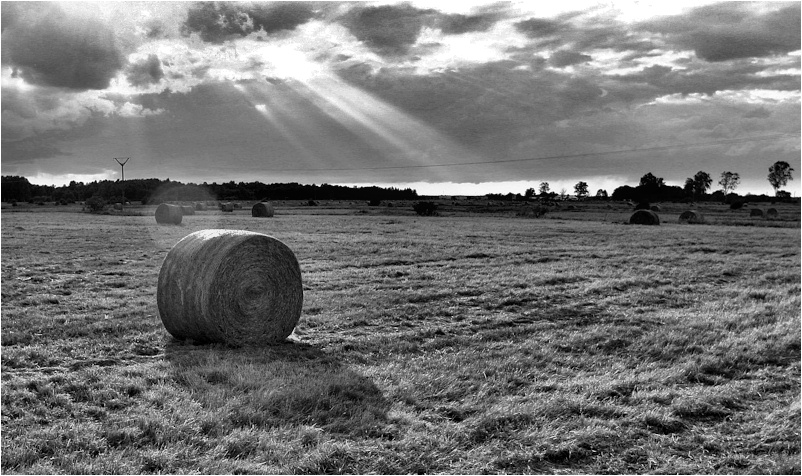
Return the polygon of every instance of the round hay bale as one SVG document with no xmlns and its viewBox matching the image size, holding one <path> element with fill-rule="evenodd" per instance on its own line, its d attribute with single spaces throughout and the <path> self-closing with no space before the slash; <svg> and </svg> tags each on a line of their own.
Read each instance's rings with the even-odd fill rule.
<svg viewBox="0 0 802 476">
<path fill-rule="evenodd" d="M 205 203 L 201 202 L 197 202 L 195 205 L 195 210 L 198 211 L 204 211 L 206 210 L 206 206 Z"/>
<path fill-rule="evenodd" d="M 159 224 L 170 224 L 177 225 L 181 223 L 183 214 L 180 206 L 163 203 L 156 208 L 155 213 L 156 222 Z"/>
<path fill-rule="evenodd" d="M 113 205 L 114 210 L 118 210 L 119 211 L 123 210 L 123 204 L 119 202 L 118 202 Z"/>
<path fill-rule="evenodd" d="M 766 210 L 765 216 L 768 218 L 778 218 L 779 214 L 777 209 L 775 208 L 770 208 Z"/>
<path fill-rule="evenodd" d="M 281 241 L 264 234 L 239 230 L 208 229 L 195 232 L 183 238 L 169 251 L 162 265 L 158 279 L 157 302 L 160 317 L 168 333 L 181 340 L 189 339 L 201 343 L 218 342 L 236 346 L 243 345 L 263 345 L 283 341 L 292 332 L 300 317 L 303 300 L 303 289 L 299 264 L 293 252 Z"/>
<path fill-rule="evenodd" d="M 234 209 L 241 209 L 242 207 L 240 203 L 234 203 L 233 206 Z"/>
<path fill-rule="evenodd" d="M 762 209 L 754 208 L 750 210 L 750 217 L 763 217 L 764 215 L 764 213 Z"/>
<path fill-rule="evenodd" d="M 195 208 L 196 207 L 187 205 L 188 206 L 181 206 L 183 216 L 184 215 L 194 215 L 195 213 Z"/>
<path fill-rule="evenodd" d="M 234 211 L 234 207 L 232 203 L 221 203 L 220 206 L 221 211 L 226 212 L 232 212 Z"/>
<path fill-rule="evenodd" d="M 695 210 L 686 210 L 680 215 L 678 219 L 679 223 L 691 224 L 702 223 L 704 222 L 704 218 L 702 214 Z"/>
<path fill-rule="evenodd" d="M 255 204 L 252 208 L 252 217 L 274 217 L 274 208 L 270 202 L 260 202 Z"/>
<path fill-rule="evenodd" d="M 649 209 L 655 212 L 659 212 L 661 211 L 661 207 L 658 205 L 652 205 Z"/>
<path fill-rule="evenodd" d="M 629 224 L 650 225 L 659 225 L 660 223 L 659 216 L 654 212 L 650 210 L 638 210 L 630 217 Z"/>
</svg>

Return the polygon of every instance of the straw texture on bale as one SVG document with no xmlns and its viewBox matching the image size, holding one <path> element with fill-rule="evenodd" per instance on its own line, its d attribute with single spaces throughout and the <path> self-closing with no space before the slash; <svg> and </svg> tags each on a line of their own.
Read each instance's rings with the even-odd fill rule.
<svg viewBox="0 0 802 476">
<path fill-rule="evenodd" d="M 777 218 L 779 214 L 776 208 L 770 208 L 768 209 L 767 209 L 765 214 L 767 218 Z"/>
<path fill-rule="evenodd" d="M 697 223 L 703 223 L 704 219 L 703 215 L 699 212 L 695 210 L 685 210 L 679 217 L 679 223 L 688 223 L 692 224 Z"/>
<path fill-rule="evenodd" d="M 187 205 L 188 206 L 181 206 L 183 216 L 184 215 L 194 215 L 195 213 L 195 208 L 196 207 Z"/>
<path fill-rule="evenodd" d="M 255 204 L 252 208 L 252 217 L 274 217 L 274 209 L 272 204 L 268 202 L 260 202 Z"/>
<path fill-rule="evenodd" d="M 181 223 L 183 214 L 181 206 L 163 203 L 156 208 L 155 213 L 156 222 L 159 224 L 172 224 L 177 225 Z"/>
<path fill-rule="evenodd" d="M 654 211 L 641 209 L 636 211 L 631 217 L 629 221 L 630 224 L 649 225 L 659 225 L 660 223 L 659 217 Z"/>
<path fill-rule="evenodd" d="M 231 203 L 221 203 L 220 206 L 221 210 L 225 212 L 233 212 L 234 208 L 233 204 Z"/>
<path fill-rule="evenodd" d="M 160 270 L 157 289 L 157 303 L 160 317 L 167 331 L 178 339 L 190 339 L 197 342 L 218 342 L 233 345 L 263 345 L 282 341 L 292 332 L 300 317 L 303 299 L 303 291 L 300 268 L 294 253 L 282 242 L 267 235 L 248 231 L 211 229 L 195 232 L 180 240 L 168 253 Z"/>
<path fill-rule="evenodd" d="M 759 209 L 755 208 L 750 210 L 750 217 L 763 217 L 764 215 L 764 213 L 762 209 Z"/>
</svg>

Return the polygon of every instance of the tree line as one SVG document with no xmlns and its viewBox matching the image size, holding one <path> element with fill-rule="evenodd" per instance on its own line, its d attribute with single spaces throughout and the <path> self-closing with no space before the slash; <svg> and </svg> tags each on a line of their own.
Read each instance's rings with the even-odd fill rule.
<svg viewBox="0 0 802 476">
<path fill-rule="evenodd" d="M 294 183 L 280 183 L 266 184 L 259 182 L 244 182 L 208 183 L 198 184 L 156 179 L 136 179 L 121 181 L 104 180 L 87 183 L 73 181 L 61 187 L 31 184 L 27 178 L 19 176 L 2 176 L 2 202 L 29 202 L 33 203 L 54 202 L 63 204 L 98 199 L 111 203 L 127 201 L 138 201 L 144 204 L 171 201 L 201 201 L 212 200 L 235 201 L 274 200 L 413 200 L 418 198 L 417 192 L 411 188 L 401 189 L 392 187 L 384 188 L 375 186 L 361 187 L 351 187 L 325 184 L 319 185 L 309 185 Z"/>
<path fill-rule="evenodd" d="M 687 178 L 683 187 L 666 185 L 664 179 L 648 173 L 641 177 L 639 184 L 635 187 L 624 185 L 615 189 L 610 197 L 605 189 L 599 189 L 592 198 L 586 182 L 580 180 L 574 187 L 574 196 L 579 199 L 597 198 L 621 201 L 626 200 L 640 202 L 682 201 L 720 201 L 725 202 L 740 198 L 734 191 L 740 183 L 740 174 L 729 171 L 722 171 L 718 183 L 722 188 L 710 194 L 706 194 L 713 182 L 713 178 L 706 171 L 699 171 L 692 177 Z M 791 193 L 780 190 L 789 180 L 793 180 L 792 173 L 794 169 L 787 162 L 779 161 L 769 167 L 768 180 L 775 192 L 775 197 L 782 199 L 791 198 Z M 534 188 L 528 188 L 523 195 L 493 195 L 493 199 L 531 199 L 537 197 L 545 199 L 567 198 L 568 194 L 564 189 L 558 193 L 551 191 L 548 182 L 540 182 L 537 192 Z"/>
</svg>

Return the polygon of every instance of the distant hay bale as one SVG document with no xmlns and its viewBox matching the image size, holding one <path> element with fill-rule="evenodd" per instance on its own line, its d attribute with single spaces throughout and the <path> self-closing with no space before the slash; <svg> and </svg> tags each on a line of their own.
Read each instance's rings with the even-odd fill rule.
<svg viewBox="0 0 802 476">
<path fill-rule="evenodd" d="M 765 216 L 768 218 L 778 218 L 779 214 L 777 209 L 775 208 L 770 208 L 766 210 Z"/>
<path fill-rule="evenodd" d="M 750 217 L 763 217 L 764 215 L 764 213 L 762 209 L 754 208 L 750 210 Z"/>
<path fill-rule="evenodd" d="M 264 234 L 238 230 L 209 229 L 195 232 L 183 238 L 168 253 L 160 270 L 157 289 L 157 304 L 160 317 L 167 331 L 180 340 L 190 339 L 200 343 L 218 342 L 233 345 L 263 345 L 283 341 L 294 329 L 300 317 L 303 300 L 303 289 L 299 264 L 292 250 L 279 240 Z"/>
<path fill-rule="evenodd" d="M 651 205 L 647 202 L 640 202 L 635 206 L 635 210 L 649 210 L 651 209 Z"/>
<path fill-rule="evenodd" d="M 695 210 L 686 210 L 680 215 L 678 219 L 679 223 L 692 224 L 704 223 L 704 218 L 702 214 Z"/>
<path fill-rule="evenodd" d="M 163 203 L 156 208 L 155 213 L 156 222 L 159 224 L 171 224 L 176 225 L 181 224 L 183 214 L 181 206 Z"/>
<path fill-rule="evenodd" d="M 220 206 L 221 211 L 226 212 L 232 212 L 234 211 L 234 207 L 232 203 L 221 203 Z"/>
<path fill-rule="evenodd" d="M 661 211 L 661 207 L 658 205 L 652 205 L 649 209 L 655 212 L 659 212 Z"/>
<path fill-rule="evenodd" d="M 201 202 L 197 202 L 196 204 L 195 202 L 195 210 L 198 211 L 204 211 L 206 210 L 206 206 L 205 203 Z"/>
<path fill-rule="evenodd" d="M 240 203 L 234 203 L 233 206 L 234 209 L 240 209 L 242 208 Z"/>
<path fill-rule="evenodd" d="M 659 217 L 654 211 L 641 209 L 636 211 L 630 218 L 629 222 L 630 224 L 647 225 L 659 225 L 660 223 Z"/>
<path fill-rule="evenodd" d="M 183 216 L 184 215 L 194 215 L 195 213 L 195 207 L 193 206 L 188 205 L 184 206 L 181 206 Z"/>
<path fill-rule="evenodd" d="M 119 202 L 118 202 L 113 205 L 114 210 L 118 210 L 119 211 L 123 210 L 123 204 Z"/>
<path fill-rule="evenodd" d="M 273 205 L 269 202 L 260 202 L 255 204 L 252 208 L 252 217 L 274 217 L 274 210 Z"/>
</svg>

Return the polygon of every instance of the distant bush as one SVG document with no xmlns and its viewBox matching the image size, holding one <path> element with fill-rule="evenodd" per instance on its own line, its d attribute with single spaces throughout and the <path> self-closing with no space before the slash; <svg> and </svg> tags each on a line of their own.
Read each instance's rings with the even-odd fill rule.
<svg viewBox="0 0 802 476">
<path fill-rule="evenodd" d="M 433 202 L 418 202 L 412 207 L 418 215 L 425 216 L 433 216 L 437 214 L 437 204 Z"/>
<path fill-rule="evenodd" d="M 319 204 L 314 200 L 308 200 L 307 205 L 310 206 L 316 206 Z"/>
<path fill-rule="evenodd" d="M 93 196 L 87 199 L 85 203 L 86 207 L 88 207 L 90 212 L 96 213 L 102 211 L 106 205 L 106 201 L 102 198 L 98 196 Z"/>
</svg>

